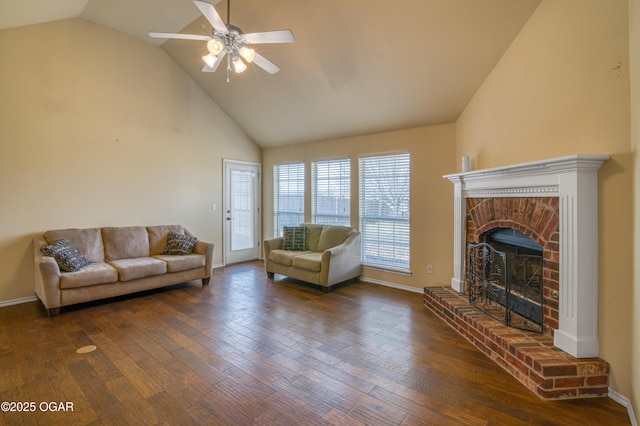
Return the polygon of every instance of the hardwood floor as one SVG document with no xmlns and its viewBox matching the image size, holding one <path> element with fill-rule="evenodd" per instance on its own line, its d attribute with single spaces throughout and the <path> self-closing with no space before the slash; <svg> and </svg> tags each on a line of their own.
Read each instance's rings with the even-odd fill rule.
<svg viewBox="0 0 640 426">
<path fill-rule="evenodd" d="M 0 414 L 0 424 L 127 424 L 160 424 L 405 425 L 629 425 L 626 409 L 608 398 L 543 402 L 422 306 L 422 295 L 365 283 L 347 284 L 328 294 L 314 287 L 278 276 L 275 283 L 267 278 L 260 261 L 215 270 L 209 286 L 189 285 L 64 310 L 59 317 L 47 318 L 44 309 L 34 302 L 0 309 L 0 400 L 36 403 L 34 412 L 7 412 Z M 79 355 L 76 350 L 87 345 L 98 346 L 94 352 Z M 61 404 L 72 403 L 74 411 L 50 411 Z"/>
</svg>

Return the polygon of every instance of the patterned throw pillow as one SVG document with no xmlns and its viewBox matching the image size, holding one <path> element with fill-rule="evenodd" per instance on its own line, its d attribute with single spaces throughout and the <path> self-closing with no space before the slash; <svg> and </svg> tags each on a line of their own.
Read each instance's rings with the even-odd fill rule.
<svg viewBox="0 0 640 426">
<path fill-rule="evenodd" d="M 90 264 L 89 260 L 76 249 L 70 245 L 68 240 L 61 239 L 48 246 L 43 247 L 40 249 L 42 253 L 48 256 L 54 257 L 60 268 L 62 270 L 66 272 L 77 272 Z"/>
<path fill-rule="evenodd" d="M 196 243 L 198 239 L 194 236 L 189 236 L 173 232 L 169 232 L 167 240 L 167 246 L 162 254 L 173 255 L 188 255 L 192 253 Z"/>
<path fill-rule="evenodd" d="M 283 249 L 288 250 L 304 251 L 308 249 L 308 227 L 291 227 L 283 226 Z"/>
</svg>

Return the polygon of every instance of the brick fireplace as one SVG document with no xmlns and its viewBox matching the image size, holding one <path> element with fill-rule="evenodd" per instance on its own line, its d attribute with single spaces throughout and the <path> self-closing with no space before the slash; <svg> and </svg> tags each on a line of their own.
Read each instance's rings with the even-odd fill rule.
<svg viewBox="0 0 640 426">
<path fill-rule="evenodd" d="M 454 184 L 454 270 L 450 288 L 425 289 L 425 305 L 541 397 L 551 399 L 607 395 L 608 364 L 599 358 L 599 344 L 597 331 L 598 305 L 597 235 L 598 231 L 597 172 L 608 155 L 574 155 L 510 166 L 466 172 L 444 176 Z M 544 318 L 542 335 L 509 328 L 478 311 L 465 300 L 466 280 L 466 250 L 468 243 L 478 243 L 488 232 L 502 228 L 514 229 L 525 235 L 543 248 L 543 304 Z"/>
</svg>

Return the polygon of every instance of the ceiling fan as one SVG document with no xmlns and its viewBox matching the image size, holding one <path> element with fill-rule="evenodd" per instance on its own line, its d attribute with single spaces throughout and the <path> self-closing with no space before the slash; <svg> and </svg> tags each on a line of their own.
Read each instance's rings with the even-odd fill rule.
<svg viewBox="0 0 640 426">
<path fill-rule="evenodd" d="M 212 36 L 174 33 L 149 32 L 149 37 L 156 38 L 198 40 L 206 41 L 209 53 L 202 57 L 205 63 L 202 72 L 215 72 L 225 56 L 227 57 L 227 84 L 229 80 L 229 74 L 232 68 L 237 73 L 243 72 L 247 67 L 245 63 L 254 63 L 270 74 L 275 74 L 281 69 L 275 64 L 256 52 L 251 45 L 270 43 L 290 43 L 296 41 L 293 34 L 289 29 L 283 30 L 251 33 L 245 34 L 239 27 L 229 24 L 230 9 L 229 0 L 227 0 L 227 23 L 225 24 L 211 3 L 199 0 L 193 0 L 194 4 L 211 24 L 213 28 Z"/>
</svg>

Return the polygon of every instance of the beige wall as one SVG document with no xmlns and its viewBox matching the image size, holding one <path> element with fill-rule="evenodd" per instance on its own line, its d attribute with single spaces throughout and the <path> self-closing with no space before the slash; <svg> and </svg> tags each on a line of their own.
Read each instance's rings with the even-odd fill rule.
<svg viewBox="0 0 640 426">
<path fill-rule="evenodd" d="M 374 153 L 411 152 L 411 263 L 412 277 L 366 269 L 362 275 L 370 279 L 417 288 L 436 285 L 449 285 L 452 274 L 453 188 L 449 181 L 442 178 L 444 174 L 455 172 L 455 125 L 449 124 L 368 135 L 336 140 L 266 149 L 263 152 L 263 172 L 264 234 L 266 238 L 273 236 L 273 165 L 295 162 L 311 163 L 318 160 L 336 158 L 352 158 L 352 203 L 351 208 L 352 224 L 357 228 L 358 208 L 357 161 L 360 156 Z M 307 198 L 306 221 L 310 221 L 310 197 Z M 433 274 L 426 274 L 426 264 L 433 264 Z"/>
<path fill-rule="evenodd" d="M 630 0 L 630 43 L 629 50 L 630 54 L 631 86 L 631 125 L 632 149 L 635 179 L 633 192 L 634 208 L 634 267 L 633 291 L 632 348 L 631 359 L 636 361 L 632 363 L 630 396 L 637 417 L 640 412 L 640 366 L 636 360 L 640 360 L 640 163 L 638 154 L 640 150 L 640 56 L 637 52 L 640 52 L 640 0 Z"/>
<path fill-rule="evenodd" d="M 633 175 L 634 163 L 630 140 L 628 20 L 628 0 L 544 0 L 468 105 L 457 123 L 457 156 L 468 155 L 474 158 L 477 169 L 580 153 L 610 154 L 612 158 L 601 168 L 599 176 L 599 314 L 599 335 L 601 343 L 601 356 L 612 365 L 610 388 L 628 397 L 640 383 L 632 377 L 632 345 L 634 312 L 640 309 L 630 296 L 633 291 L 633 197 Z"/>
<path fill-rule="evenodd" d="M 80 19 L 75 19 L 0 31 L 0 193 L 3 199 L 0 214 L 0 303 L 33 295 L 32 238 L 34 233 L 57 228 L 181 223 L 201 238 L 215 243 L 214 263 L 221 263 L 222 231 L 221 209 L 213 213 L 211 203 L 222 205 L 222 159 L 227 158 L 260 162 L 261 151 L 161 49 L 117 32 Z"/>
</svg>

